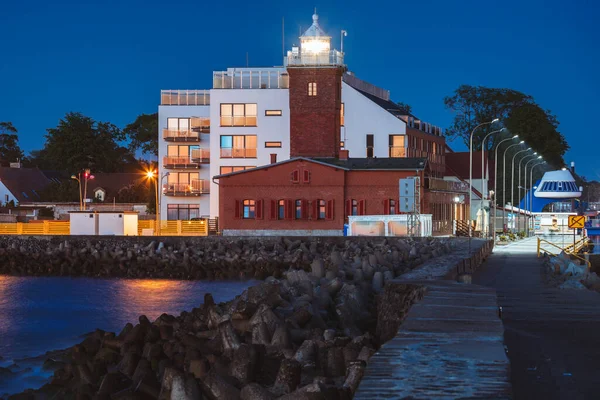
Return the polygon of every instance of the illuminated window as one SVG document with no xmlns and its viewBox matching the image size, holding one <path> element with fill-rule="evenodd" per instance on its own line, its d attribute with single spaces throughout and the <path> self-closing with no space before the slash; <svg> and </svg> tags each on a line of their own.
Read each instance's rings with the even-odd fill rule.
<svg viewBox="0 0 600 400">
<path fill-rule="evenodd" d="M 324 200 L 318 200 L 318 211 L 317 215 L 318 219 L 326 219 L 327 214 L 326 209 L 326 201 Z"/>
<path fill-rule="evenodd" d="M 243 218 L 246 219 L 254 219 L 255 217 L 255 210 L 256 212 L 255 204 L 255 200 L 244 200 L 243 203 Z"/>
<path fill-rule="evenodd" d="M 344 126 L 345 120 L 344 122 L 345 108 L 344 103 L 341 103 L 340 118 L 340 122 L 341 126 Z"/>
<path fill-rule="evenodd" d="M 255 168 L 255 166 L 221 166 L 220 169 L 220 174 L 225 174 L 233 172 L 237 172 L 249 169 Z"/>
<path fill-rule="evenodd" d="M 282 220 L 285 219 L 285 200 L 280 200 L 278 201 L 277 210 L 277 215 L 278 219 Z"/>
<path fill-rule="evenodd" d="M 257 135 L 222 135 L 220 138 L 220 154 L 221 158 L 256 158 L 257 154 Z"/>
<path fill-rule="evenodd" d="M 246 104 L 220 104 L 220 126 L 257 126 L 257 103 L 250 103 Z"/>
<path fill-rule="evenodd" d="M 296 200 L 295 203 L 295 218 L 297 219 L 301 219 L 302 217 L 302 200 Z"/>
<path fill-rule="evenodd" d="M 351 215 L 359 215 L 358 210 L 358 200 L 352 200 L 351 203 Z"/>
<path fill-rule="evenodd" d="M 282 114 L 282 110 L 265 110 L 265 116 L 281 116 Z"/>
<path fill-rule="evenodd" d="M 199 205 L 167 204 L 167 220 L 189 220 L 193 218 L 200 218 Z"/>
<path fill-rule="evenodd" d="M 345 142 L 343 141 L 340 142 L 340 147 L 343 148 L 344 148 L 345 144 Z"/>
<path fill-rule="evenodd" d="M 389 214 L 391 215 L 396 214 L 396 201 L 394 199 L 390 199 L 389 202 Z"/>
<path fill-rule="evenodd" d="M 308 96 L 317 96 L 317 83 L 315 82 L 312 82 L 308 83 Z"/>
<path fill-rule="evenodd" d="M 268 148 L 281 148 L 282 146 L 282 142 L 278 142 L 269 141 L 265 142 L 265 147 Z"/>
<path fill-rule="evenodd" d="M 389 157 L 391 158 L 406 157 L 405 150 L 405 135 L 389 135 Z"/>
</svg>

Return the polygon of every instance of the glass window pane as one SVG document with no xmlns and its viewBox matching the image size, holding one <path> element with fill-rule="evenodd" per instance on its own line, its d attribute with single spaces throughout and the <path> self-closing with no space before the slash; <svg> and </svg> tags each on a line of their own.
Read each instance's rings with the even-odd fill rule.
<svg viewBox="0 0 600 400">
<path fill-rule="evenodd" d="M 168 151 L 167 155 L 170 156 L 177 156 L 179 155 L 178 151 L 179 152 L 178 146 L 168 146 Z"/>
<path fill-rule="evenodd" d="M 221 136 L 221 148 L 232 148 L 233 139 L 232 136 Z"/>
<path fill-rule="evenodd" d="M 232 116 L 232 104 L 221 104 L 221 116 Z"/>
<path fill-rule="evenodd" d="M 257 136 L 255 135 L 247 135 L 246 138 L 246 148 L 253 148 L 251 149 L 257 148 Z"/>
<path fill-rule="evenodd" d="M 178 128 L 178 118 L 168 118 L 167 121 L 167 126 L 169 130 L 177 130 Z"/>
<path fill-rule="evenodd" d="M 183 118 L 179 119 L 179 129 L 182 130 L 188 130 L 189 128 L 189 119 L 187 118 Z"/>
<path fill-rule="evenodd" d="M 245 111 L 246 116 L 256 116 L 257 114 L 257 104 L 251 103 L 250 104 L 246 104 L 246 113 Z"/>
<path fill-rule="evenodd" d="M 233 148 L 239 149 L 243 149 L 245 147 L 244 144 L 244 136 L 233 136 Z"/>
<path fill-rule="evenodd" d="M 233 115 L 236 116 L 244 116 L 244 108 L 245 110 L 244 104 L 234 104 L 233 107 Z"/>
</svg>

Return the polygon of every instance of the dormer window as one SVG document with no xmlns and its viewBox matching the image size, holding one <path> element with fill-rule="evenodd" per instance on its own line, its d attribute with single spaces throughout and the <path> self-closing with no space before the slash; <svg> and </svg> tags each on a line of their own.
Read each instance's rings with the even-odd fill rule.
<svg viewBox="0 0 600 400">
<path fill-rule="evenodd" d="M 315 82 L 310 82 L 308 85 L 308 96 L 317 96 L 317 83 Z"/>
</svg>

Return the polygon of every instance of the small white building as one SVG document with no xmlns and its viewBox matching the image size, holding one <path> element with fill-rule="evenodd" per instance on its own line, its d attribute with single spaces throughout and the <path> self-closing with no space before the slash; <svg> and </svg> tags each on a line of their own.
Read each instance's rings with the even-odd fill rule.
<svg viewBox="0 0 600 400">
<path fill-rule="evenodd" d="M 134 236 L 138 236 L 138 213 L 130 211 L 73 211 L 69 213 L 70 215 L 70 234 L 73 235 Z"/>
</svg>

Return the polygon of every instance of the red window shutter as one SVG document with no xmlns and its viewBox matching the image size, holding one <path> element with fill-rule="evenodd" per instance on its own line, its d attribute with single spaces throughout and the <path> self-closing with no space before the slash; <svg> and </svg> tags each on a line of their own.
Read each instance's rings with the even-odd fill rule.
<svg viewBox="0 0 600 400">
<path fill-rule="evenodd" d="M 400 200 L 398 197 L 396 204 L 396 214 L 401 214 L 400 205 Z"/>
<path fill-rule="evenodd" d="M 292 183 L 299 183 L 299 170 L 295 169 L 291 174 L 291 179 Z"/>
<path fill-rule="evenodd" d="M 277 201 L 275 200 L 271 200 L 270 209 L 270 219 L 277 219 L 278 215 L 277 205 Z"/>
<path fill-rule="evenodd" d="M 346 202 L 346 216 L 348 216 L 352 215 L 352 201 L 351 199 L 347 199 Z"/>
<path fill-rule="evenodd" d="M 308 219 L 308 213 L 309 209 L 308 200 L 302 200 L 301 207 L 301 218 L 304 219 Z"/>
<path fill-rule="evenodd" d="M 285 208 L 284 212 L 285 216 L 285 219 L 293 219 L 294 213 L 294 208 L 293 201 L 288 199 L 285 203 Z"/>
<path fill-rule="evenodd" d="M 334 200 L 328 200 L 327 202 L 326 215 L 326 219 L 329 220 L 333 220 L 334 218 Z"/>
<path fill-rule="evenodd" d="M 264 201 L 262 200 L 258 200 L 256 201 L 255 218 L 258 219 L 263 219 L 263 205 Z"/>
<path fill-rule="evenodd" d="M 359 203 L 359 207 L 358 214 L 361 215 L 366 215 L 366 201 L 364 200 L 360 200 Z"/>
<path fill-rule="evenodd" d="M 239 200 L 235 200 L 235 204 L 234 217 L 237 219 L 239 219 L 241 215 L 241 204 Z"/>
<path fill-rule="evenodd" d="M 390 213 L 390 204 L 389 199 L 384 199 L 383 201 L 384 209 L 383 215 L 389 215 Z"/>
<path fill-rule="evenodd" d="M 306 170 L 303 170 L 303 183 L 309 183 L 310 181 L 310 171 Z"/>
<path fill-rule="evenodd" d="M 309 219 L 312 219 L 317 220 L 319 217 L 319 200 L 313 200 L 312 203 L 312 207 L 310 207 L 311 211 L 311 215 L 310 215 Z"/>
</svg>

